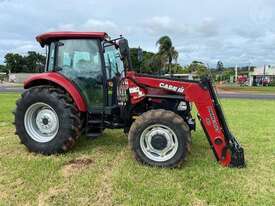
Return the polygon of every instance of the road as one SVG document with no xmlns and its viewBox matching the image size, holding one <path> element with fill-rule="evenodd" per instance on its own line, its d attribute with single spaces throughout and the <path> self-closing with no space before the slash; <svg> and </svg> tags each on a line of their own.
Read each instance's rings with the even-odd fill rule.
<svg viewBox="0 0 275 206">
<path fill-rule="evenodd" d="M 240 93 L 232 92 L 228 92 L 218 91 L 218 96 L 221 98 L 230 98 L 247 99 L 264 99 L 275 100 L 275 94 L 262 94 L 252 93 L 248 93 L 238 92 Z M 20 87 L 5 87 L 0 85 L 0 93 L 12 92 L 16 92 L 21 93 L 25 90 L 24 89 Z"/>
<path fill-rule="evenodd" d="M 218 93 L 218 95 L 220 98 L 227 98 L 248 99 L 262 99 L 271 100 L 275 100 L 275 94 L 265 94 L 249 93 L 225 93 L 222 92 Z"/>
<path fill-rule="evenodd" d="M 25 90 L 23 88 L 19 87 L 8 87 L 0 85 L 0 93 L 13 92 L 17 92 L 21 93 Z"/>
</svg>

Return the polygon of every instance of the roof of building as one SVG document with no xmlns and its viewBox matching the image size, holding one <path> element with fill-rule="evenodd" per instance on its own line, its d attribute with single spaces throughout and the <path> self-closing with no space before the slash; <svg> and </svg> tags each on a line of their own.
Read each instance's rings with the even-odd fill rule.
<svg viewBox="0 0 275 206">
<path fill-rule="evenodd" d="M 108 34 L 104 32 L 78 32 L 66 31 L 62 31 L 60 32 L 50 32 L 44 33 L 36 37 L 36 40 L 43 46 L 48 42 L 53 40 L 62 39 L 86 39 L 95 38 L 104 39 L 108 37 Z"/>
</svg>

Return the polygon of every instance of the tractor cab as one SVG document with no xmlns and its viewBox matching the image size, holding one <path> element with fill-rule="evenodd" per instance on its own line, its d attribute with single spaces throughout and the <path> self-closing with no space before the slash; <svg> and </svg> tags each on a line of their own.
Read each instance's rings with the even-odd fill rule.
<svg viewBox="0 0 275 206">
<path fill-rule="evenodd" d="M 56 72 L 62 75 L 68 79 L 77 87 L 87 106 L 89 112 L 102 111 L 107 107 L 112 107 L 117 105 L 117 91 L 116 86 L 121 78 L 125 75 L 124 71 L 125 65 L 130 65 L 129 60 L 129 49 L 127 40 L 122 37 L 112 40 L 110 40 L 107 34 L 102 32 L 55 32 L 53 33 L 48 33 L 38 36 L 37 39 L 42 46 L 46 46 L 47 50 L 47 60 L 45 68 L 45 72 Z"/>
</svg>

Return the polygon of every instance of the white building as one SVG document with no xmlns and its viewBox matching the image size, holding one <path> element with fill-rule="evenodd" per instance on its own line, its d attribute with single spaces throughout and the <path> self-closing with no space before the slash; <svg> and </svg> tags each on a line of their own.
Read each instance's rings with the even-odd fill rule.
<svg viewBox="0 0 275 206">
<path fill-rule="evenodd" d="M 266 65 L 264 66 L 255 68 L 254 71 L 249 73 L 250 80 L 249 84 L 250 86 L 255 85 L 255 86 L 258 85 L 267 84 L 271 82 L 271 81 L 275 81 L 275 65 Z"/>
</svg>

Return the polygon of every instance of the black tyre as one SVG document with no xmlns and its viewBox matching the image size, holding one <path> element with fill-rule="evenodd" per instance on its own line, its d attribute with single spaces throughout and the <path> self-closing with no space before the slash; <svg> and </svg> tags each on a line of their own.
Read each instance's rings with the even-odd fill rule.
<svg viewBox="0 0 275 206">
<path fill-rule="evenodd" d="M 143 114 L 135 120 L 130 129 L 129 134 L 129 143 L 135 157 L 139 162 L 147 164 L 152 166 L 167 167 L 172 168 L 180 165 L 186 157 L 187 153 L 190 149 L 190 145 L 191 141 L 190 131 L 188 126 L 181 117 L 173 112 L 161 109 L 156 110 L 151 110 Z"/>
<path fill-rule="evenodd" d="M 15 119 L 16 133 L 19 137 L 22 143 L 31 151 L 48 155 L 56 153 L 64 152 L 73 147 L 77 138 L 80 136 L 81 121 L 80 120 L 80 113 L 69 95 L 64 90 L 50 86 L 37 86 L 25 91 L 17 102 L 17 106 L 15 112 Z"/>
</svg>

